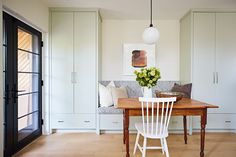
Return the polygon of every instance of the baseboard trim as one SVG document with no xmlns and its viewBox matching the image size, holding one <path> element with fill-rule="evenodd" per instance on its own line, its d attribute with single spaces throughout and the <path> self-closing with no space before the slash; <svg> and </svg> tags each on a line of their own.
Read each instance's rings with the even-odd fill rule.
<svg viewBox="0 0 236 157">
<path fill-rule="evenodd" d="M 224 133 L 228 133 L 226 132 L 231 133 L 236 133 L 236 130 L 234 129 L 206 129 L 206 132 L 209 132 L 222 133 L 220 132 Z M 193 129 L 193 132 L 200 132 L 200 129 Z"/>
<path fill-rule="evenodd" d="M 87 130 L 71 129 L 54 129 L 53 128 L 52 133 L 98 133 L 98 130 Z M 236 133 L 236 130 L 234 129 L 206 129 L 206 132 L 211 133 Z M 123 133 L 123 130 L 100 130 L 99 132 L 102 134 L 107 133 L 114 134 L 118 133 L 121 134 Z M 183 130 L 169 130 L 169 133 L 174 134 L 183 134 Z M 192 129 L 193 133 L 199 133 L 200 131 L 200 129 Z M 134 134 L 138 132 L 135 130 L 132 130 L 128 131 L 132 134 Z M 48 133 L 47 135 L 49 135 Z"/>
<path fill-rule="evenodd" d="M 53 128 L 52 133 L 96 133 L 96 130 L 86 130 L 72 129 L 54 129 Z"/>
<path fill-rule="evenodd" d="M 214 130 L 212 129 L 208 129 L 207 128 L 206 133 L 236 133 L 236 130 L 232 129 L 214 129 Z M 123 130 L 103 130 L 99 131 L 103 134 L 103 133 L 107 133 L 114 134 L 119 133 L 123 134 Z M 183 130 L 169 130 L 169 133 L 174 134 L 184 134 Z M 192 133 L 200 133 L 200 130 L 198 129 L 194 129 L 193 128 Z M 133 134 L 138 132 L 134 130 L 133 130 L 128 131 L 131 133 L 129 134 Z"/>
</svg>

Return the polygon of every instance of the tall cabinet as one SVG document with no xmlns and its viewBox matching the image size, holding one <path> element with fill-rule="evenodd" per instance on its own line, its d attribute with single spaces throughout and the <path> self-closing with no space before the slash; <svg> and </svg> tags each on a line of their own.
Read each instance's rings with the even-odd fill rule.
<svg viewBox="0 0 236 157">
<path fill-rule="evenodd" d="M 208 122 L 207 129 L 218 130 L 236 130 L 236 103 L 235 99 L 236 85 L 236 12 L 230 11 L 215 11 L 193 10 L 187 14 L 181 19 L 180 26 L 180 80 L 185 83 L 189 82 L 193 82 L 192 97 L 195 99 L 203 101 L 212 104 L 218 105 L 220 109 L 213 109 L 208 111 Z M 195 117 L 193 120 L 193 129 L 197 129 L 200 127 L 199 123 L 200 119 Z"/>
<path fill-rule="evenodd" d="M 100 27 L 101 21 L 98 10 L 63 9 L 51 9 L 50 14 L 51 28 L 51 36 L 50 40 L 51 50 L 51 72 L 50 109 L 50 119 L 51 129 L 96 129 L 96 105 L 98 100 L 97 87 L 99 66 L 100 48 Z"/>
</svg>

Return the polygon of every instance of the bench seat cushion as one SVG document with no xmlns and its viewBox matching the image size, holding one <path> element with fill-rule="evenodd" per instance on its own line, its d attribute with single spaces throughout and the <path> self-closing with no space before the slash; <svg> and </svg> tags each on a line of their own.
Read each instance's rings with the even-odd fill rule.
<svg viewBox="0 0 236 157">
<path fill-rule="evenodd" d="M 122 114 L 123 112 L 123 110 L 122 109 L 118 109 L 113 106 L 109 107 L 99 107 L 98 109 L 98 113 L 101 114 Z"/>
</svg>

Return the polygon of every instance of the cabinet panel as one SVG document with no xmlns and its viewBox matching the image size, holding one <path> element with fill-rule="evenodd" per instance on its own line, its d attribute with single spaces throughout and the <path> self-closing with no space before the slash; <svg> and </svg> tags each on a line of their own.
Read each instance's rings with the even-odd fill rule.
<svg viewBox="0 0 236 157">
<path fill-rule="evenodd" d="M 191 59 L 192 57 L 190 51 L 191 53 L 191 41 L 192 43 L 191 36 L 191 14 L 189 14 L 183 19 L 181 19 L 180 26 L 180 51 L 181 49 L 180 58 L 180 79 L 182 83 L 187 83 L 192 82 L 191 79 Z"/>
<path fill-rule="evenodd" d="M 183 130 L 184 126 L 183 128 L 183 116 L 172 116 L 170 120 L 169 126 L 169 130 Z M 187 122 L 190 122 L 189 121 L 189 119 L 187 119 Z M 187 124 L 188 127 L 188 123 Z"/>
<path fill-rule="evenodd" d="M 114 115 L 106 114 L 103 114 L 99 115 L 100 119 L 99 117 L 100 123 L 100 129 L 103 130 L 122 130 L 123 128 L 123 115 L 119 114 L 112 114 Z"/>
<path fill-rule="evenodd" d="M 123 114 L 103 114 L 99 115 L 100 119 L 99 117 L 100 123 L 100 129 L 103 130 L 123 130 Z M 135 123 L 142 123 L 142 119 L 141 116 L 132 116 L 131 118 L 130 116 L 130 121 L 129 130 L 136 130 L 135 127 Z"/>
<path fill-rule="evenodd" d="M 236 128 L 235 127 L 234 125 L 235 123 L 236 122 L 235 117 L 236 114 L 208 114 L 207 121 L 206 129 L 218 130 L 231 129 L 231 130 Z M 193 117 L 193 128 L 196 129 L 200 129 L 200 117 Z"/>
<path fill-rule="evenodd" d="M 216 70 L 218 74 L 217 85 L 216 96 L 216 100 L 218 106 L 219 104 L 220 108 L 216 110 L 222 113 L 236 113 L 235 95 L 236 87 L 236 13 L 217 13 L 216 16 Z"/>
<path fill-rule="evenodd" d="M 215 69 L 215 14 L 213 13 L 194 13 L 193 40 L 193 64 L 193 90 L 192 88 L 193 94 L 193 98 L 204 102 L 215 104 L 215 91 L 214 76 L 213 76 Z"/>
<path fill-rule="evenodd" d="M 76 80 L 74 92 L 75 110 L 76 113 L 95 113 L 95 109 L 97 93 L 96 88 L 96 74 L 97 76 L 96 69 L 97 69 L 96 64 L 97 64 L 96 59 L 96 45 L 97 47 L 96 40 L 96 12 L 75 12 L 74 15 L 74 25 L 75 29 L 74 38 L 74 68 L 76 75 Z"/>
<path fill-rule="evenodd" d="M 134 131 L 138 130 L 135 128 L 135 124 L 138 123 L 142 123 L 142 117 L 140 116 L 134 116 L 130 117 L 130 122 L 129 129 L 132 130 L 136 130 Z"/>
<path fill-rule="evenodd" d="M 103 130 L 123 130 L 123 115 L 121 114 L 101 114 L 99 115 L 100 129 Z M 170 122 L 169 130 L 183 130 L 183 117 L 181 116 L 172 116 Z M 135 123 L 142 123 L 142 117 L 140 116 L 132 116 L 131 118 L 130 116 L 130 121 L 129 130 L 136 130 L 135 127 Z"/>
<path fill-rule="evenodd" d="M 52 28 L 51 33 L 52 33 L 51 37 L 52 55 L 52 75 L 51 79 L 52 85 L 51 97 L 52 103 L 52 112 L 55 113 L 72 113 L 73 111 L 73 85 L 71 82 L 71 73 L 73 70 L 73 13 L 57 12 L 52 12 L 51 26 Z"/>
<path fill-rule="evenodd" d="M 93 114 L 53 114 L 52 117 L 52 129 L 95 129 L 95 115 Z"/>
</svg>

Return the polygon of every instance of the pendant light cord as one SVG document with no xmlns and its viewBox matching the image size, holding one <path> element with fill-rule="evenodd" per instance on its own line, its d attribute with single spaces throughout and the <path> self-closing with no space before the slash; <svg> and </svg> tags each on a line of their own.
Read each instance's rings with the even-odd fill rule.
<svg viewBox="0 0 236 157">
<path fill-rule="evenodd" d="M 152 20 L 152 0 L 150 0 L 150 27 L 153 27 Z"/>
</svg>

